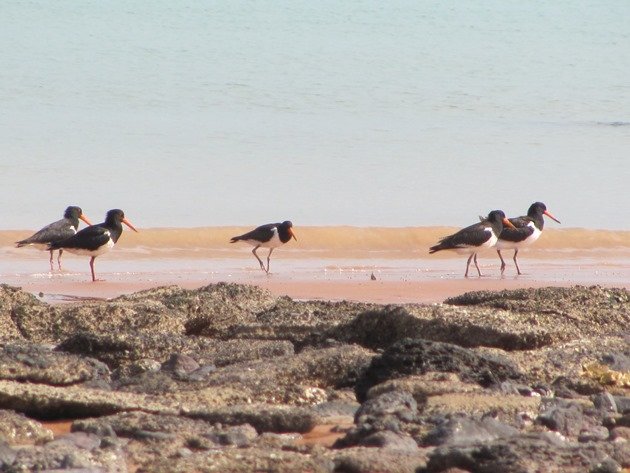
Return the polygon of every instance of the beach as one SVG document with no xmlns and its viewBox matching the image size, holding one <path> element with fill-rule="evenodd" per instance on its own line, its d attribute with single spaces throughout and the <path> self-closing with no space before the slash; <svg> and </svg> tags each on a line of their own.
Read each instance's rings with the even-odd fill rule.
<svg viewBox="0 0 630 473">
<path fill-rule="evenodd" d="M 0 327 L 0 426 L 6 425 L 8 460 L 0 459 L 0 466 L 61 468 L 60 458 L 72 458 L 71 467 L 90 465 L 110 471 L 151 472 L 198 471 L 310 471 L 403 472 L 444 473 L 444 465 L 463 468 L 481 462 L 491 471 L 513 471 L 514 461 L 525 471 L 582 472 L 606 460 L 627 472 L 630 416 L 628 338 L 630 271 L 630 232 L 576 229 L 546 230 L 537 245 L 518 254 L 522 275 L 517 276 L 510 250 L 502 253 L 508 265 L 502 276 L 496 251 L 480 252 L 479 263 L 484 276 L 463 277 L 467 257 L 447 252 L 429 255 L 428 246 L 454 228 L 296 227 L 297 239 L 273 251 L 270 275 L 261 270 L 247 243 L 228 244 L 229 237 L 247 231 L 246 227 L 140 229 L 140 233 L 125 232 L 114 249 L 96 259 L 97 282 L 91 282 L 88 257 L 63 253 L 63 270 L 49 270 L 49 253 L 10 245 L 27 231 L 0 231 Z M 258 255 L 265 261 L 268 250 L 261 248 Z"/>
<path fill-rule="evenodd" d="M 441 236 L 455 230 L 447 227 L 388 228 L 348 227 L 297 227 L 298 242 L 293 241 L 274 252 L 269 276 L 261 271 L 247 244 L 228 244 L 229 236 L 244 231 L 247 227 L 209 227 L 189 229 L 141 229 L 140 233 L 125 232 L 112 251 L 96 259 L 96 274 L 103 281 L 91 282 L 89 272 L 89 258 L 63 253 L 63 270 L 49 271 L 48 253 L 31 248 L 13 248 L 10 243 L 27 235 L 28 231 L 0 231 L 0 246 L 3 256 L 0 266 L 0 275 L 3 283 L 23 288 L 49 302 L 60 302 L 84 299 L 106 299 L 155 287 L 176 285 L 190 290 L 214 283 L 229 282 L 255 285 L 269 290 L 274 294 L 301 300 L 352 301 L 382 303 L 437 303 L 468 291 L 513 289 L 546 286 L 599 285 L 630 288 L 630 232 L 575 229 L 562 230 L 548 229 L 533 247 L 519 252 L 519 262 L 524 275 L 516 276 L 511 250 L 502 253 L 508 265 L 504 275 L 500 274 L 498 258 L 495 251 L 480 252 L 479 263 L 484 276 L 479 278 L 472 267 L 469 279 L 463 277 L 467 257 L 448 252 L 428 255 L 427 248 Z M 257 251 L 264 260 L 268 250 L 261 248 Z"/>
<path fill-rule="evenodd" d="M 4 283 L 20 287 L 50 302 L 70 302 L 82 299 L 107 299 L 155 287 L 175 285 L 188 289 L 194 289 L 216 282 L 232 282 L 254 285 L 268 290 L 275 295 L 286 296 L 299 300 L 313 300 L 370 302 L 384 304 L 415 303 L 438 303 L 449 297 L 472 291 L 545 287 L 549 286 L 566 287 L 574 285 L 595 285 L 630 288 L 629 268 L 616 268 L 603 271 L 570 262 L 556 265 L 552 268 L 539 269 L 538 274 L 499 277 L 497 267 L 492 271 L 482 266 L 487 275 L 481 278 L 476 276 L 465 278 L 457 271 L 461 265 L 441 263 L 444 269 L 431 271 L 418 270 L 408 276 L 397 274 L 390 268 L 384 269 L 374 266 L 373 271 L 369 265 L 357 269 L 327 270 L 304 272 L 287 269 L 288 273 L 263 274 L 255 265 L 253 258 L 239 261 L 243 265 L 250 264 L 252 269 L 244 268 L 239 271 L 192 271 L 184 266 L 187 261 L 172 261 L 172 268 L 165 270 L 148 270 L 141 272 L 103 272 L 105 280 L 93 282 L 89 278 L 89 268 L 85 262 L 86 271 L 65 271 L 61 273 L 41 273 L 4 278 Z M 372 272 L 378 275 L 375 281 L 370 279 Z M 288 260 L 278 267 L 285 267 L 292 261 Z M 106 270 L 114 264 L 100 265 Z"/>
</svg>

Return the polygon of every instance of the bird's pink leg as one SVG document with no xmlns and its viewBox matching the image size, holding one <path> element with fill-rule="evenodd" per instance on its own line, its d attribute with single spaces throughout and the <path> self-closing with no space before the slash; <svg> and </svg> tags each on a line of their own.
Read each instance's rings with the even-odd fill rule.
<svg viewBox="0 0 630 473">
<path fill-rule="evenodd" d="M 506 264 L 502 257 L 500 250 L 497 250 L 498 255 L 501 261 L 501 274 L 503 275 L 504 272 L 506 267 Z"/>
<path fill-rule="evenodd" d="M 57 260 L 58 264 L 58 268 L 60 272 L 62 269 L 61 262 L 61 258 L 63 251 L 63 249 L 59 249 L 58 259 Z"/>
<path fill-rule="evenodd" d="M 478 272 L 479 277 L 481 277 L 483 276 L 482 272 L 481 272 L 477 262 L 477 253 L 474 253 L 474 263 L 476 268 Z"/>
<path fill-rule="evenodd" d="M 269 274 L 270 262 L 270 258 L 274 248 L 271 248 L 268 255 L 267 260 L 267 267 L 266 271 L 268 275 Z"/>
<path fill-rule="evenodd" d="M 465 273 L 465 277 L 468 278 L 469 266 L 472 259 L 474 255 L 474 254 L 475 253 L 471 254 L 467 261 L 466 269 Z"/>
<path fill-rule="evenodd" d="M 516 266 L 518 276 L 522 274 L 518 265 L 517 259 L 518 249 L 515 249 L 514 255 L 513 258 L 514 262 Z"/>
<path fill-rule="evenodd" d="M 94 266 L 95 256 L 92 256 L 90 260 L 90 265 L 92 277 L 92 281 L 94 282 L 101 281 L 105 281 L 101 279 L 96 279 L 95 274 Z"/>
<path fill-rule="evenodd" d="M 263 271 L 267 272 L 267 270 L 266 270 L 263 262 L 258 256 L 256 252 L 256 250 L 261 246 L 259 245 L 252 250 L 252 252 L 259 262 L 260 266 Z"/>
</svg>

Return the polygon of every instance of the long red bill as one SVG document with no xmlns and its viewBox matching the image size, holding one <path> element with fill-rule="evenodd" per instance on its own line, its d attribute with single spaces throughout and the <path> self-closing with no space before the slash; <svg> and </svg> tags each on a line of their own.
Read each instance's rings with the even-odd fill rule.
<svg viewBox="0 0 630 473">
<path fill-rule="evenodd" d="M 90 221 L 85 215 L 83 215 L 79 216 L 79 220 L 80 219 L 88 225 L 90 225 L 91 227 L 92 223 Z"/>
<path fill-rule="evenodd" d="M 503 222 L 504 225 L 513 229 L 517 229 L 516 228 L 507 218 L 504 218 L 502 222 Z"/>
<path fill-rule="evenodd" d="M 292 229 L 293 228 L 289 228 L 289 232 L 292 238 L 293 237 L 297 242 L 297 239 Z"/>
<path fill-rule="evenodd" d="M 558 223 L 561 223 L 558 219 L 554 217 L 551 213 L 545 210 L 543 213 Z"/>
<path fill-rule="evenodd" d="M 138 230 L 125 218 L 123 218 L 122 220 L 122 224 L 123 223 L 129 227 L 132 230 L 136 232 L 138 232 Z"/>
</svg>

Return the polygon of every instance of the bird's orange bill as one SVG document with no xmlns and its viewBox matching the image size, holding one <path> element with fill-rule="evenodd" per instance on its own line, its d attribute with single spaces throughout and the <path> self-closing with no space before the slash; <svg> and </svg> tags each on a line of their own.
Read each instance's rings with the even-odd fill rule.
<svg viewBox="0 0 630 473">
<path fill-rule="evenodd" d="M 553 220 L 557 222 L 557 223 L 561 223 L 558 219 L 554 217 L 551 213 L 546 210 L 543 213 Z"/>
<path fill-rule="evenodd" d="M 289 228 L 288 230 L 290 235 L 291 235 L 291 237 L 297 241 L 297 239 L 292 229 L 293 228 Z"/>
<path fill-rule="evenodd" d="M 125 218 L 123 218 L 122 220 L 122 224 L 123 223 L 129 227 L 132 230 L 136 232 L 138 232 L 138 230 Z"/>
<path fill-rule="evenodd" d="M 90 221 L 85 215 L 83 215 L 79 216 L 79 220 L 80 219 L 88 225 L 90 225 L 91 227 L 92 223 Z"/>
<path fill-rule="evenodd" d="M 502 221 L 504 225 L 513 229 L 517 228 L 505 217 Z"/>
</svg>

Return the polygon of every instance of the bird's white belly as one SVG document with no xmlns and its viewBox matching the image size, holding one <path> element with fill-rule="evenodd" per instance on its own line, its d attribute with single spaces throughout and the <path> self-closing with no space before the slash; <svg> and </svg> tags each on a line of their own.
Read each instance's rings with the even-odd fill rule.
<svg viewBox="0 0 630 473">
<path fill-rule="evenodd" d="M 111 238 L 107 243 L 94 250 L 83 249 L 77 248 L 64 248 L 64 250 L 74 254 L 86 256 L 93 256 L 95 257 L 103 254 L 111 250 L 115 245 L 115 244 Z"/>
<path fill-rule="evenodd" d="M 265 248 L 276 248 L 282 246 L 283 244 L 279 237 L 277 230 L 274 230 L 274 234 L 270 240 L 262 243 L 256 240 L 245 240 L 250 244 L 254 246 L 259 246 Z"/>
<path fill-rule="evenodd" d="M 490 238 L 479 247 L 485 249 L 494 247 L 497 243 L 498 242 L 498 238 L 492 230 L 490 230 L 491 234 Z"/>
<path fill-rule="evenodd" d="M 457 253 L 462 254 L 470 254 L 485 250 L 494 247 L 498 239 L 490 227 L 487 227 L 485 230 L 490 233 L 490 238 L 479 246 L 471 245 L 461 245 L 454 249 Z"/>
<path fill-rule="evenodd" d="M 525 239 L 519 242 L 515 242 L 503 240 L 499 240 L 496 245 L 497 250 L 512 249 L 519 249 L 524 247 L 529 246 L 535 242 L 539 238 L 542 233 L 542 231 L 535 226 L 533 222 L 529 222 L 528 226 L 533 228 L 533 232 Z"/>
</svg>

